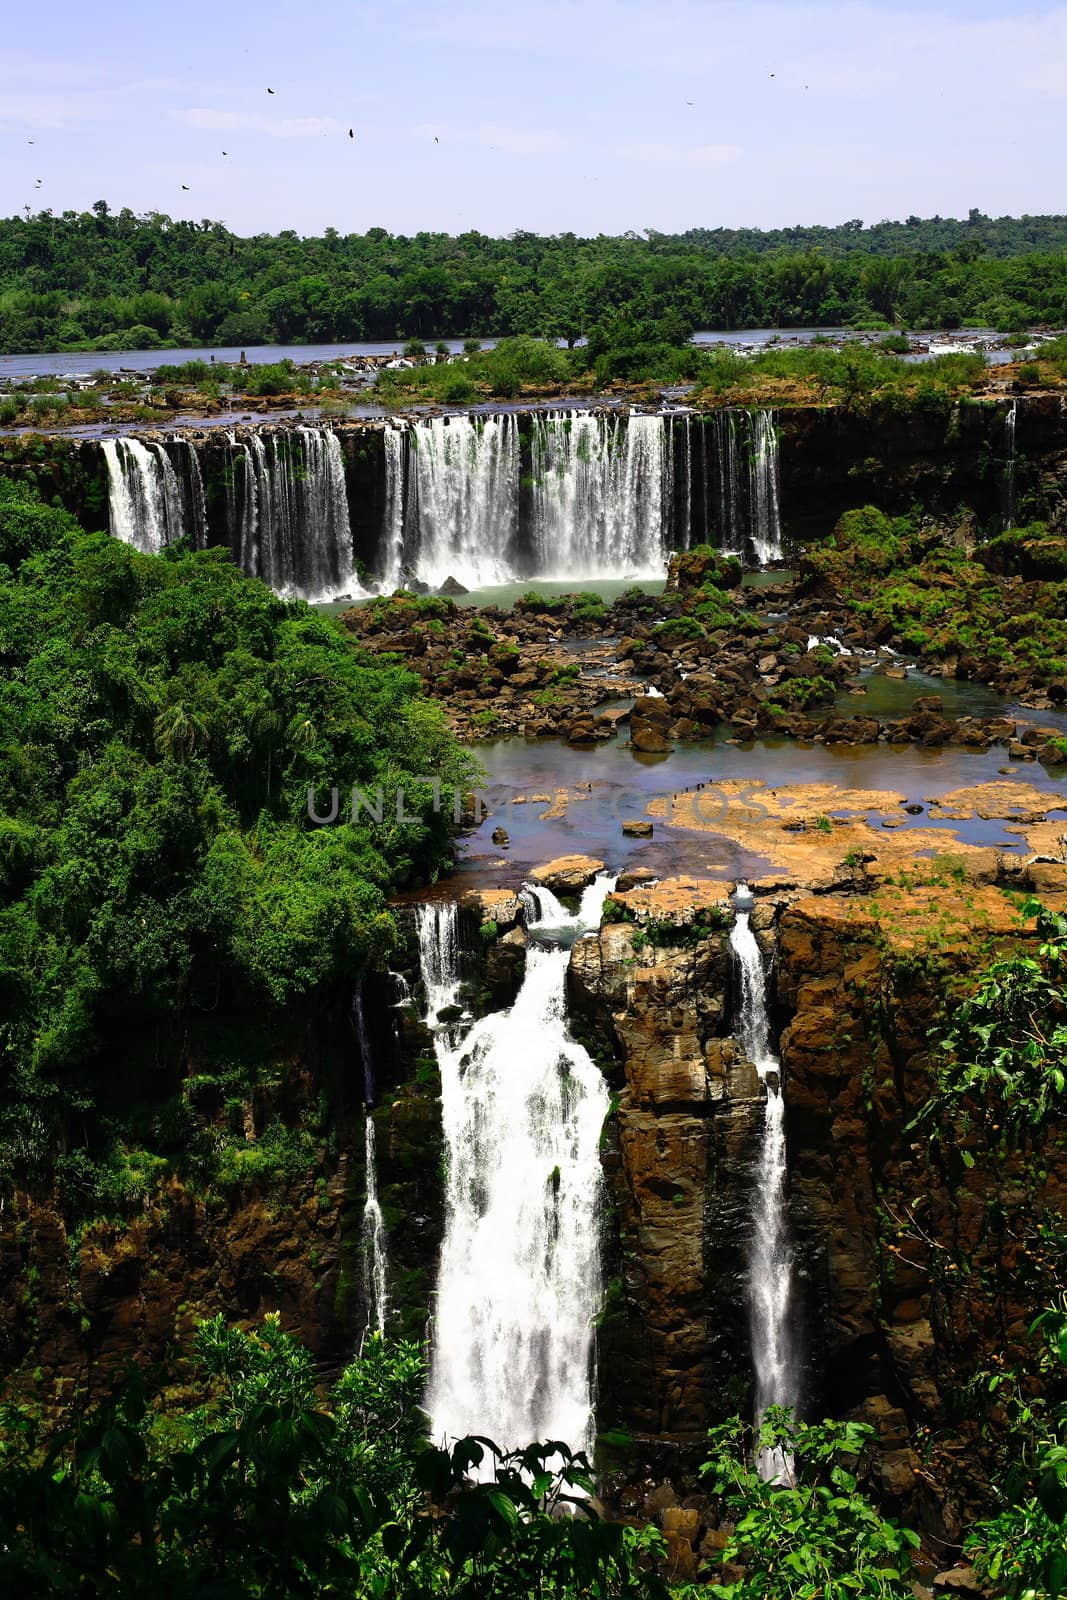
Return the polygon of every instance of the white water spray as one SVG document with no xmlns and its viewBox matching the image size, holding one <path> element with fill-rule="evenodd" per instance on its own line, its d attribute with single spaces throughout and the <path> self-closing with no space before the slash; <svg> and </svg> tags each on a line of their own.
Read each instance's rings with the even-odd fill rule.
<svg viewBox="0 0 1067 1600">
<path fill-rule="evenodd" d="M 365 1199 L 362 1222 L 363 1273 L 368 1326 L 381 1335 L 385 1333 L 388 1311 L 387 1238 L 378 1194 L 375 1126 L 372 1113 L 375 1101 L 375 1084 L 372 1059 L 364 1021 L 361 990 L 357 989 L 352 1002 L 352 1019 L 360 1054 L 364 1080 L 365 1120 Z"/>
<path fill-rule="evenodd" d="M 779 450 L 775 415 L 772 411 L 760 410 L 748 413 L 751 438 L 750 473 L 750 535 L 756 555 L 761 565 L 782 557 L 779 503 Z"/>
<path fill-rule="evenodd" d="M 426 1403 L 434 1439 L 447 1440 L 478 1432 L 507 1449 L 554 1438 L 577 1450 L 591 1447 L 593 1424 L 593 1324 L 601 1293 L 598 1232 L 602 1185 L 599 1139 L 610 1096 L 589 1054 L 568 1036 L 565 998 L 568 950 L 530 946 L 525 978 L 513 1007 L 478 1020 L 462 1038 L 446 1027 L 434 1036 L 442 1079 L 442 1112 L 448 1163 L 446 1218 L 434 1319 L 433 1356 Z M 420 917 L 420 949 L 426 995 L 456 992 L 455 948 L 443 905 Z M 527 890 L 526 898 L 558 935 L 577 934 L 598 922 L 603 900 L 614 880 L 603 875 L 585 891 L 578 916 L 569 916 L 549 890 Z M 441 957 L 453 950 L 451 972 Z"/>
<path fill-rule="evenodd" d="M 431 1027 L 436 1026 L 439 1012 L 456 1005 L 460 982 L 458 962 L 458 905 L 454 900 L 425 903 L 418 908 L 417 927 L 420 967 L 427 1006 L 424 1021 Z"/>
<path fill-rule="evenodd" d="M 796 1406 L 796 1355 L 790 1323 L 792 1288 L 792 1259 L 788 1236 L 785 1107 L 779 1072 L 779 1062 L 771 1048 L 763 959 L 746 911 L 738 911 L 730 939 L 740 978 L 740 1015 L 738 1036 L 746 1057 L 755 1067 L 766 1090 L 764 1129 L 753 1199 L 753 1229 L 749 1281 L 752 1348 L 756 1384 L 755 1407 L 758 1421 L 770 1406 Z M 756 1463 L 761 1477 L 768 1482 L 791 1480 L 793 1459 L 780 1450 L 764 1450 Z"/>
<path fill-rule="evenodd" d="M 1004 530 L 1008 531 L 1015 526 L 1016 508 L 1016 433 L 1018 401 L 1013 399 L 1006 413 L 1004 426 L 1005 436 L 1004 503 Z"/>
<path fill-rule="evenodd" d="M 170 543 L 187 536 L 195 542 L 202 527 L 202 483 L 200 487 L 200 505 L 195 504 L 199 470 L 187 496 L 165 445 L 159 441 L 149 443 L 133 437 L 103 440 L 101 446 L 108 472 L 110 527 L 112 535 L 145 553 L 156 554 Z"/>
</svg>

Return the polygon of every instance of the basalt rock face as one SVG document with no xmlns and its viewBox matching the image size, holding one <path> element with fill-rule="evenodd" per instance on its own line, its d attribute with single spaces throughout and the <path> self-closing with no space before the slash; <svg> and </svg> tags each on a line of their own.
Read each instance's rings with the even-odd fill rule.
<svg viewBox="0 0 1067 1600">
<path fill-rule="evenodd" d="M 1043 1149 L 997 1158 L 993 1129 L 960 1120 L 941 1144 L 931 1139 L 930 1126 L 908 1127 L 932 1091 L 930 1035 L 943 1016 L 946 997 L 972 988 L 976 971 L 1023 938 L 1013 906 L 991 886 L 959 898 L 945 889 L 899 897 L 895 921 L 869 908 L 862 897 L 807 897 L 785 911 L 778 930 L 778 995 L 790 1019 L 780 1040 L 788 1113 L 792 1224 L 808 1314 L 811 1405 L 819 1414 L 859 1414 L 874 1422 L 883 1441 L 877 1464 L 883 1491 L 931 1534 L 952 1544 L 980 1504 L 999 1421 L 974 1404 L 974 1378 L 996 1369 L 1002 1351 L 1008 1366 L 1033 1364 L 1026 1331 L 1050 1292 L 1037 1267 L 1040 1251 L 1027 1235 L 1042 1215 L 1061 1216 L 1067 1200 L 1062 1134 Z M 920 1464 L 913 1448 L 922 1429 L 940 1443 Z M 942 927 L 934 956 L 918 936 L 924 925 Z M 959 1151 L 969 1146 L 974 1164 L 969 1168 Z"/>
<path fill-rule="evenodd" d="M 907 403 L 876 400 L 841 406 L 782 408 L 777 415 L 781 436 L 781 496 L 789 534 L 801 539 L 822 533 L 848 508 L 869 503 L 888 513 L 905 514 L 917 503 L 932 517 L 959 521 L 959 508 L 966 505 L 985 524 L 1003 514 L 1008 452 L 1005 423 L 1011 395 L 955 400 L 940 395 Z M 1066 511 L 1062 472 L 1067 455 L 1067 434 L 1061 395 L 1044 391 L 1017 398 L 1014 442 L 1016 491 L 1029 497 L 1028 514 L 1061 525 Z"/>
<path fill-rule="evenodd" d="M 729 1033 L 729 956 L 723 932 L 671 946 L 641 950 L 633 925 L 618 922 L 574 946 L 569 981 L 575 1030 L 599 1058 L 617 1094 L 617 1108 L 606 1129 L 602 1156 L 611 1199 L 606 1268 L 609 1286 L 599 1337 L 599 1417 L 601 1428 L 620 1423 L 636 1434 L 686 1443 L 696 1443 L 722 1405 L 727 1379 L 743 1376 L 747 1358 L 744 1276 L 748 1226 L 749 1176 L 762 1117 L 761 1092 L 754 1069 L 741 1060 Z"/>
</svg>

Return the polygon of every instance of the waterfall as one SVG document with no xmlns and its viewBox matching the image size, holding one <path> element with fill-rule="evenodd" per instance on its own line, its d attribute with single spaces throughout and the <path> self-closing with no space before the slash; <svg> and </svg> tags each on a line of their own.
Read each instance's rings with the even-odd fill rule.
<svg viewBox="0 0 1067 1600">
<path fill-rule="evenodd" d="M 331 428 L 303 426 L 290 429 L 250 432 L 247 443 L 229 437 L 244 479 L 239 522 L 236 493 L 227 492 L 230 542 L 244 571 L 262 579 L 280 594 L 318 600 L 365 593 L 356 579 L 343 455 L 338 437 Z"/>
<path fill-rule="evenodd" d="M 749 465 L 750 485 L 750 535 L 758 561 L 762 565 L 782 557 L 779 505 L 779 462 L 778 439 L 774 413 L 766 409 L 748 413 L 751 444 Z"/>
<path fill-rule="evenodd" d="M 598 1142 L 610 1099 L 601 1075 L 587 1052 L 568 1036 L 565 1011 L 566 949 L 530 947 L 524 982 L 513 1007 L 478 1020 L 459 1043 L 441 1031 L 435 1037 L 442 1078 L 442 1112 L 447 1155 L 446 1222 L 437 1289 L 432 1364 L 426 1404 L 434 1440 L 447 1440 L 476 1432 L 507 1448 L 556 1439 L 577 1450 L 591 1447 L 593 1327 L 601 1290 L 598 1239 L 602 1178 Z"/>
<path fill-rule="evenodd" d="M 394 587 L 406 573 L 436 588 L 450 575 L 472 589 L 528 577 L 601 578 L 663 573 L 675 520 L 673 420 L 661 415 L 605 415 L 576 410 L 538 413 L 526 420 L 513 413 L 421 419 L 403 429 L 385 428 L 385 516 L 380 566 L 385 587 Z M 689 468 L 687 456 L 685 509 L 680 525 L 687 538 Z M 524 428 L 528 428 L 529 472 L 524 478 Z"/>
<path fill-rule="evenodd" d="M 1013 399 L 1005 415 L 1004 429 L 1005 437 L 1004 500 L 1004 532 L 1015 527 L 1016 505 L 1016 429 L 1018 401 Z"/>
<path fill-rule="evenodd" d="M 204 548 L 207 542 L 208 526 L 205 489 L 198 454 L 193 443 L 185 438 L 176 438 L 173 442 L 173 449 L 177 451 L 181 466 L 182 490 L 187 510 L 187 527 L 195 548 Z"/>
<path fill-rule="evenodd" d="M 673 517 L 673 467 L 669 433 L 662 415 L 631 415 L 628 419 L 574 410 L 533 417 L 531 452 L 532 493 L 531 530 L 534 574 L 546 577 L 621 577 L 633 574 L 661 575 Z"/>
<path fill-rule="evenodd" d="M 686 412 L 681 418 L 671 416 L 669 421 L 670 435 L 668 446 L 670 463 L 675 464 L 674 433 L 677 425 L 683 428 L 683 442 L 681 454 L 682 480 L 676 503 L 680 511 L 670 541 L 675 549 L 688 550 L 692 541 L 692 510 L 693 488 L 692 463 L 692 416 Z"/>
<path fill-rule="evenodd" d="M 750 1319 L 756 1387 L 755 1406 L 757 1422 L 771 1405 L 792 1406 L 796 1403 L 796 1356 L 790 1323 L 792 1283 L 792 1259 L 788 1236 L 785 1107 L 777 1058 L 772 1052 L 763 958 L 751 927 L 749 911 L 738 911 L 729 941 L 740 976 L 740 1016 L 738 1038 L 746 1057 L 755 1067 L 766 1091 L 764 1129 L 753 1198 L 753 1233 L 750 1262 Z M 768 1481 L 788 1481 L 792 1475 L 792 1461 L 783 1451 L 762 1451 L 757 1464 L 760 1476 Z"/>
<path fill-rule="evenodd" d="M 425 1022 L 432 1027 L 436 1022 L 439 1012 L 456 1004 L 459 990 L 458 943 L 458 904 L 451 900 L 423 904 L 418 908 L 417 927 L 420 966 L 427 1006 Z"/>
<path fill-rule="evenodd" d="M 110 525 L 111 535 L 146 553 L 157 553 L 165 546 L 185 536 L 199 544 L 207 521 L 203 511 L 203 487 L 198 468 L 188 491 L 183 486 L 165 444 L 127 437 L 102 441 L 101 446 L 108 472 Z M 199 485 L 199 503 L 195 498 Z"/>
<path fill-rule="evenodd" d="M 352 1021 L 360 1054 L 364 1084 L 365 1118 L 365 1199 L 361 1228 L 365 1301 L 367 1309 L 367 1327 L 384 1336 L 388 1312 L 387 1259 L 387 1241 L 383 1217 L 378 1196 L 375 1133 L 373 1110 L 376 1098 L 372 1056 L 366 1034 L 361 989 L 357 987 L 352 1001 Z"/>
<path fill-rule="evenodd" d="M 576 914 L 570 913 L 553 892 L 544 886 L 527 883 L 522 884 L 519 896 L 525 910 L 527 925 L 541 935 L 571 941 L 599 927 L 605 900 L 615 886 L 616 876 L 601 872 L 583 891 Z"/>
<path fill-rule="evenodd" d="M 744 555 L 744 539 L 742 531 L 739 451 L 737 413 L 729 410 L 719 410 L 713 418 L 713 434 L 719 495 L 718 520 L 720 549 L 727 554 Z"/>
<path fill-rule="evenodd" d="M 434 418 L 419 422 L 407 431 L 407 502 L 404 514 L 405 554 L 420 580 L 437 588 L 450 575 L 469 588 L 504 583 L 514 575 L 519 508 L 520 440 L 517 415 L 507 413 L 486 417 L 458 416 Z"/>
<path fill-rule="evenodd" d="M 387 425 L 383 434 L 386 488 L 384 522 L 384 535 L 383 592 L 391 593 L 400 586 L 403 580 L 404 545 L 404 507 L 403 474 L 404 455 L 403 434 L 399 428 Z"/>
</svg>

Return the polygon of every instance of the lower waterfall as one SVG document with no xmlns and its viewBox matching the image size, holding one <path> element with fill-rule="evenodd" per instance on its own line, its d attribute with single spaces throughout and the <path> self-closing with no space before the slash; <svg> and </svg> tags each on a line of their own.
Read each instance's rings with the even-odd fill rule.
<svg viewBox="0 0 1067 1600">
<path fill-rule="evenodd" d="M 368 1328 L 384 1336 L 388 1313 L 387 1245 L 385 1226 L 378 1195 L 375 1126 L 372 1114 L 376 1098 L 373 1061 L 366 1033 L 361 991 L 357 988 L 352 1002 L 352 1019 L 363 1070 L 365 1114 L 365 1199 L 361 1229 L 364 1289 Z"/>
<path fill-rule="evenodd" d="M 790 1322 L 792 1291 L 792 1258 L 788 1234 L 785 1108 L 777 1057 L 772 1053 L 763 959 L 746 911 L 738 911 L 729 941 L 740 976 L 739 1040 L 747 1058 L 755 1067 L 766 1090 L 764 1130 L 753 1196 L 753 1235 L 750 1259 L 750 1314 L 757 1422 L 770 1406 L 795 1406 L 797 1397 L 796 1355 Z M 768 1481 L 787 1481 L 792 1475 L 792 1459 L 779 1450 L 762 1450 L 757 1465 L 761 1477 Z"/>
<path fill-rule="evenodd" d="M 592 1447 L 594 1321 L 600 1298 L 599 1224 L 602 1190 L 599 1139 L 610 1095 L 592 1058 L 567 1033 L 565 991 L 568 950 L 529 946 L 523 984 L 512 1008 L 476 1020 L 467 1032 L 441 1027 L 434 1038 L 442 1078 L 442 1119 L 447 1153 L 446 1218 L 434 1314 L 433 1351 L 426 1403 L 436 1441 L 477 1433 L 506 1448 L 555 1438 L 578 1450 Z M 422 937 L 419 945 L 435 964 L 448 936 Z M 441 972 L 423 970 L 427 995 L 441 993 Z M 596 918 L 610 882 L 597 886 Z M 431 909 L 440 925 L 446 908 Z M 581 932 L 579 917 L 572 917 L 571 930 Z"/>
<path fill-rule="evenodd" d="M 1013 399 L 1005 415 L 1004 432 L 1005 461 L 1003 487 L 1003 530 L 1008 531 L 1015 527 L 1016 509 L 1016 430 L 1018 410 L 1018 399 Z"/>
<path fill-rule="evenodd" d="M 454 900 L 425 903 L 418 908 L 417 923 L 420 969 L 427 1005 L 424 1021 L 432 1027 L 437 1024 L 439 1012 L 455 1006 L 459 988 L 458 905 Z"/>
</svg>

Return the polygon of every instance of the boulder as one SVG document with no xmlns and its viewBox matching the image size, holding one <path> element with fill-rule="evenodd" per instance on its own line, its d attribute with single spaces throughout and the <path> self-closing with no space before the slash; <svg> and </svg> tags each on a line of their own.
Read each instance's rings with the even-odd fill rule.
<svg viewBox="0 0 1067 1600">
<path fill-rule="evenodd" d="M 471 592 L 453 576 L 449 575 L 440 586 L 437 592 L 442 596 L 465 595 Z"/>
<path fill-rule="evenodd" d="M 622 832 L 624 836 L 639 838 L 649 838 L 653 836 L 653 824 L 650 820 L 641 819 L 637 820 L 630 820 L 622 822 Z"/>
<path fill-rule="evenodd" d="M 547 888 L 557 895 L 579 895 L 604 869 L 604 863 L 596 858 L 576 854 L 555 859 L 544 865 L 536 868 L 529 875 L 532 882 Z"/>
</svg>

